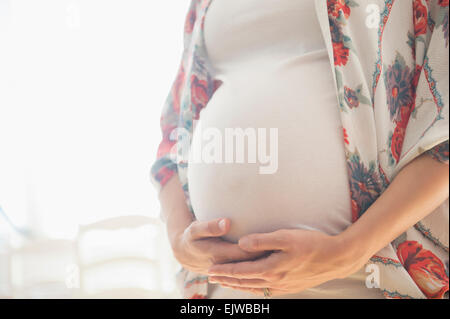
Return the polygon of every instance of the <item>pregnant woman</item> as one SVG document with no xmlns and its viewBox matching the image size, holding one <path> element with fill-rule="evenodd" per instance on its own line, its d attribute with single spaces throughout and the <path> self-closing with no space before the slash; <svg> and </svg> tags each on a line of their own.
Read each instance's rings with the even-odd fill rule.
<svg viewBox="0 0 450 319">
<path fill-rule="evenodd" d="M 448 38 L 448 4 L 443 1 L 383 1 L 305 0 L 194 0 L 191 4 L 185 26 L 185 49 L 177 78 L 168 97 L 161 121 L 164 136 L 152 171 L 174 255 L 183 267 L 178 276 L 184 297 L 189 298 L 339 298 L 443 298 L 448 290 L 448 224 L 448 162 Z M 434 15 L 433 26 L 425 20 Z"/>
</svg>

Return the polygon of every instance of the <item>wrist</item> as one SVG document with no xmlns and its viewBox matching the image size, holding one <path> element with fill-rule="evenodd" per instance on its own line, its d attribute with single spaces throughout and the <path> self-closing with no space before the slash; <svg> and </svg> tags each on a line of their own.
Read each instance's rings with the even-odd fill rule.
<svg viewBox="0 0 450 319">
<path fill-rule="evenodd" d="M 190 212 L 189 214 L 185 212 L 184 214 L 178 213 L 174 213 L 168 214 L 168 220 L 167 218 L 166 229 L 168 234 L 170 245 L 171 243 L 172 248 L 176 247 L 177 243 L 179 242 L 183 235 L 187 227 L 193 222 L 193 217 L 192 219 Z"/>
<path fill-rule="evenodd" d="M 366 264 L 369 259 L 376 252 L 373 252 L 369 243 L 370 242 L 368 238 L 362 234 L 359 233 L 359 229 L 353 224 L 345 230 L 339 234 L 335 236 L 339 253 L 343 261 L 346 266 L 344 272 L 343 277 L 350 275 L 357 271 Z"/>
<path fill-rule="evenodd" d="M 182 237 L 182 231 L 171 231 L 167 230 L 169 239 L 169 242 L 171 247 L 174 252 L 178 251 Z"/>
</svg>

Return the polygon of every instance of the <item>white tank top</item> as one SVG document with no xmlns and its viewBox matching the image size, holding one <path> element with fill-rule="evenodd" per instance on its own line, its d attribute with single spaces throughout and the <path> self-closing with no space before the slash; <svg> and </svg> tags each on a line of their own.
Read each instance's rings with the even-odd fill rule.
<svg viewBox="0 0 450 319">
<path fill-rule="evenodd" d="M 205 16 L 204 37 L 210 63 L 215 71 L 215 77 L 223 82 L 200 114 L 200 120 L 195 127 L 188 166 L 188 183 L 191 203 L 197 220 L 208 220 L 225 216 L 231 219 L 231 233 L 224 238 L 236 242 L 241 236 L 252 233 L 269 232 L 284 228 L 298 228 L 319 230 L 329 234 L 338 234 L 351 225 L 351 207 L 342 128 L 329 59 L 312 0 L 213 0 Z M 298 298 L 333 296 L 339 291 L 340 297 L 358 298 L 369 295 L 381 296 L 379 290 L 374 294 L 364 286 L 365 273 L 361 272 L 351 278 L 332 281 L 314 289 L 294 296 Z M 260 151 L 255 145 L 244 143 L 245 163 L 236 163 L 236 140 L 227 139 L 226 129 L 233 130 L 237 128 L 246 129 L 250 140 L 266 146 L 266 152 Z M 251 295 L 212 285 L 211 298 L 251 298 Z M 277 168 L 270 174 L 261 174 L 260 168 L 266 166 L 258 156 L 261 152 L 271 156 L 273 169 L 276 156 Z M 276 128 L 278 136 L 274 154 L 267 151 L 274 145 L 270 128 Z M 227 163 L 226 159 L 229 154 L 234 161 Z M 233 155 L 225 145 L 232 145 Z"/>
</svg>

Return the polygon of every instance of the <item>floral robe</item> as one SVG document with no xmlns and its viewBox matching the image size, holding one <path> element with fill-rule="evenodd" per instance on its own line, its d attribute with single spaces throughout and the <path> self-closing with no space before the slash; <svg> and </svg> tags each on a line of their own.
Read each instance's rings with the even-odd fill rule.
<svg viewBox="0 0 450 319">
<path fill-rule="evenodd" d="M 346 154 L 353 222 L 357 220 L 383 192 L 401 169 L 423 152 L 438 161 L 449 164 L 449 84 L 448 80 L 449 0 L 315 0 L 316 13 L 327 47 L 334 79 L 337 100 L 343 127 L 342 135 Z M 214 72 L 208 62 L 203 35 L 204 17 L 212 0 L 192 0 L 185 22 L 184 37 L 184 49 L 178 73 L 165 103 L 161 119 L 163 138 L 150 174 L 153 182 L 159 191 L 176 172 L 185 190 L 188 205 L 191 210 L 186 174 L 187 162 L 176 160 L 176 137 L 171 131 L 180 127 L 192 135 L 193 123 L 221 83 L 214 79 Z M 380 265 L 380 288 L 386 298 L 441 298 L 448 291 L 449 245 L 449 212 L 448 198 L 438 208 L 373 256 L 369 262 Z M 184 298 L 207 298 L 207 277 L 182 269 L 176 277 L 182 287 Z"/>
</svg>

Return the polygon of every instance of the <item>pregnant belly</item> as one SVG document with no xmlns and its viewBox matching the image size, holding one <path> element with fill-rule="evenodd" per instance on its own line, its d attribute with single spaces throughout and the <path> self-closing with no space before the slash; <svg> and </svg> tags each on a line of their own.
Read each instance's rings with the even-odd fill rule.
<svg viewBox="0 0 450 319">
<path fill-rule="evenodd" d="M 342 136 L 342 128 L 328 60 L 321 54 L 289 60 L 261 70 L 251 66 L 222 76 L 223 83 L 214 94 L 206 107 L 201 113 L 193 135 L 188 166 L 189 197 L 197 220 L 209 220 L 221 217 L 231 218 L 231 231 L 224 238 L 234 242 L 248 233 L 269 232 L 284 228 L 298 228 L 319 230 L 331 234 L 337 234 L 351 224 L 350 196 Z M 243 163 L 238 160 L 239 146 L 237 134 L 232 139 L 229 133 L 238 128 L 248 130 L 243 148 L 245 156 Z M 261 163 L 259 155 L 265 155 L 265 163 Z M 256 160 L 250 154 L 256 154 Z"/>
</svg>

